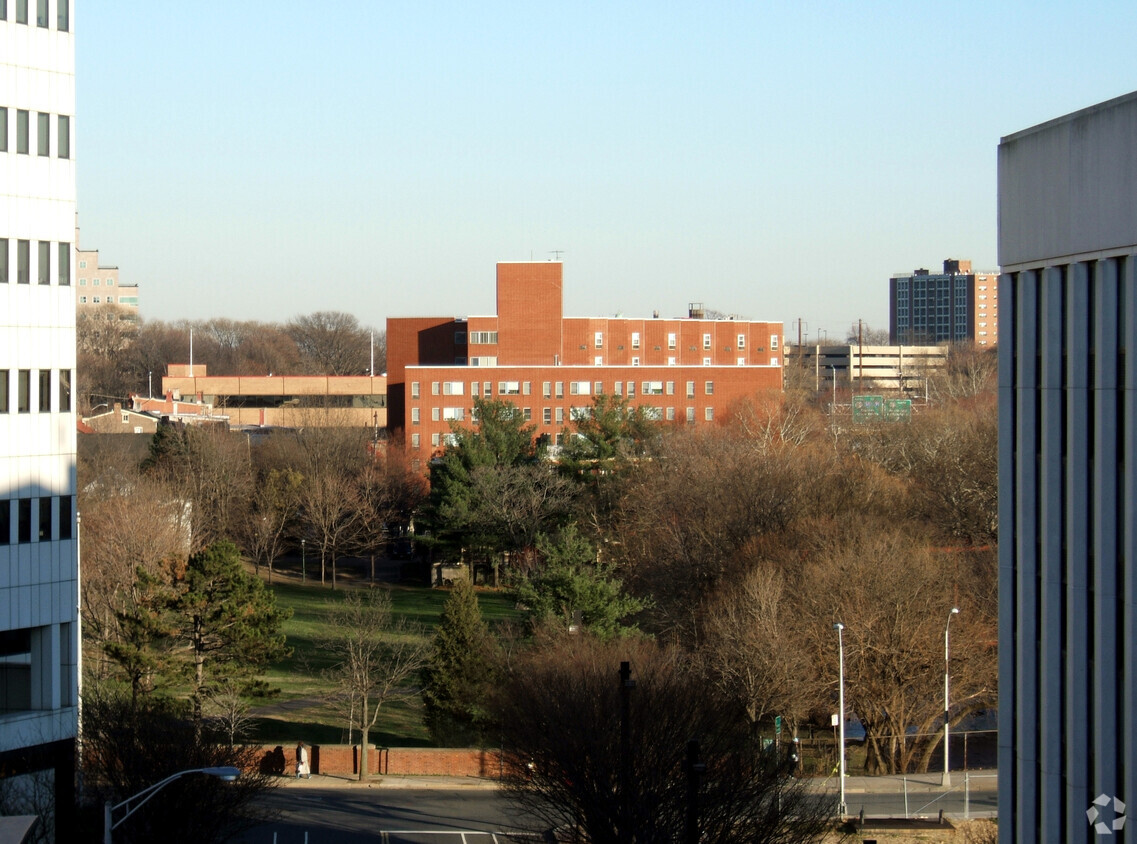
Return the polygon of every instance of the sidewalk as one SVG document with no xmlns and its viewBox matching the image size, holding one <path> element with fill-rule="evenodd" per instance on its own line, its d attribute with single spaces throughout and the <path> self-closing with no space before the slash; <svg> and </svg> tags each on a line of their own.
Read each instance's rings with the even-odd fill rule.
<svg viewBox="0 0 1137 844">
<path fill-rule="evenodd" d="M 869 793 L 903 793 L 906 786 L 909 793 L 938 793 L 948 790 L 963 792 L 967 787 L 973 792 L 992 792 L 997 790 L 997 772 L 993 770 L 977 770 L 968 772 L 953 772 L 950 790 L 941 786 L 941 773 L 876 776 L 846 776 L 846 794 Z M 432 789 L 452 790 L 465 789 L 492 790 L 498 788 L 498 780 L 473 777 L 380 775 L 370 777 L 362 781 L 342 775 L 313 774 L 311 778 L 280 777 L 281 785 L 290 788 L 333 788 Z M 838 788 L 836 777 L 810 779 L 810 785 L 821 790 Z"/>
</svg>

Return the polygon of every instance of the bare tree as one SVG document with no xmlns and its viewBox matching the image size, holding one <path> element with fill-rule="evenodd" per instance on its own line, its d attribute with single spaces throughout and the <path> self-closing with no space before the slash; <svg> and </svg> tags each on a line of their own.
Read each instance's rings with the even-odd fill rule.
<svg viewBox="0 0 1137 844">
<path fill-rule="evenodd" d="M 297 317 L 288 323 L 287 330 L 299 349 L 303 366 L 309 372 L 332 375 L 356 375 L 368 373 L 370 365 L 371 339 L 375 332 L 360 325 L 356 317 L 345 313 L 323 311 Z"/>
<path fill-rule="evenodd" d="M 349 590 L 339 603 L 328 603 L 329 626 L 336 634 L 321 641 L 320 646 L 334 662 L 328 673 L 349 702 L 351 726 L 360 728 L 360 763 L 358 777 L 361 781 L 369 773 L 368 760 L 369 731 L 374 727 L 385 703 L 418 697 L 418 685 L 412 683 L 425 663 L 427 646 L 421 631 L 409 625 L 405 619 L 393 620 L 391 596 L 388 590 Z"/>
<path fill-rule="evenodd" d="M 743 719 L 737 718 L 707 686 L 698 672 L 687 670 L 685 655 L 644 640 L 617 640 L 606 644 L 582 636 L 561 638 L 518 656 L 500 686 L 497 708 L 506 759 L 504 787 L 530 818 L 553 830 L 575 830 L 596 844 L 624 841 L 777 842 L 819 842 L 828 830 L 833 801 L 822 800 L 801 780 L 792 778 L 788 758 L 756 746 Z"/>
<path fill-rule="evenodd" d="M 253 559 L 255 568 L 258 574 L 261 564 L 268 568 L 268 580 L 272 582 L 273 562 L 284 547 L 289 529 L 294 525 L 300 508 L 303 476 L 293 469 L 270 469 L 260 482 L 256 484 L 251 508 L 246 518 L 239 521 L 236 530 L 244 551 Z"/>
</svg>

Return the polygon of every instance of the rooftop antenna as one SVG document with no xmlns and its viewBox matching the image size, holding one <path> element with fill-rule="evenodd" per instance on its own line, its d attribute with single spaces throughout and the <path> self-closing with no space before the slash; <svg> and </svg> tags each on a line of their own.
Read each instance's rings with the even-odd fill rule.
<svg viewBox="0 0 1137 844">
<path fill-rule="evenodd" d="M 561 250 L 550 250 L 549 254 L 554 254 L 554 260 L 560 261 L 561 256 L 565 250 Z"/>
</svg>

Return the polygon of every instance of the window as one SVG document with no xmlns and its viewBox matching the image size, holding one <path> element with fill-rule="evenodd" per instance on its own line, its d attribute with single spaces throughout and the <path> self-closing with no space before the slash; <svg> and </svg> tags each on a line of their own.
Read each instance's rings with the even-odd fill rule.
<svg viewBox="0 0 1137 844">
<path fill-rule="evenodd" d="M 480 397 L 480 382 L 476 381 L 471 382 L 471 397 Z"/>
<path fill-rule="evenodd" d="M 17 283 L 22 284 L 30 284 L 30 240 L 17 240 Z"/>
<path fill-rule="evenodd" d="M 693 399 L 695 396 L 695 381 L 686 381 L 686 397 L 689 399 Z"/>
<path fill-rule="evenodd" d="M 37 154 L 40 156 L 50 156 L 49 144 L 50 138 L 50 114 L 39 112 L 37 115 Z"/>
<path fill-rule="evenodd" d="M 465 418 L 464 408 L 458 407 L 448 407 L 442 409 L 442 417 L 443 421 L 463 421 Z"/>
<path fill-rule="evenodd" d="M 603 355 L 598 355 L 594 357 L 594 366 L 603 366 Z"/>
<path fill-rule="evenodd" d="M 411 410 L 411 421 L 414 426 L 420 424 L 421 418 L 421 409 L 418 407 L 412 407 Z"/>
<path fill-rule="evenodd" d="M 31 510 L 32 501 L 30 498 L 18 499 L 17 506 L 17 542 L 22 543 L 31 543 L 31 527 L 32 523 Z"/>
<path fill-rule="evenodd" d="M 37 0 L 37 26 L 44 28 L 48 28 L 48 23 L 47 0 Z"/>
<path fill-rule="evenodd" d="M 22 369 L 17 371 L 17 412 L 22 413 L 26 413 L 30 412 L 30 385 L 31 371 L 26 369 Z"/>
<path fill-rule="evenodd" d="M 714 395 L 714 381 L 705 381 L 705 395 Z"/>
<path fill-rule="evenodd" d="M 464 383 L 460 381 L 454 381 L 452 382 L 442 382 L 442 395 L 464 395 Z"/>
<path fill-rule="evenodd" d="M 59 500 L 58 538 L 62 540 L 73 538 L 72 521 L 72 498 L 69 496 L 60 496 Z"/>
<path fill-rule="evenodd" d="M 531 381 L 525 381 L 522 385 L 522 394 L 526 396 L 531 395 Z"/>
<path fill-rule="evenodd" d="M 668 356 L 667 361 L 667 366 L 676 366 L 676 356 Z"/>
<path fill-rule="evenodd" d="M 82 304 L 86 304 L 88 300 L 86 296 L 80 296 L 79 301 Z"/>
<path fill-rule="evenodd" d="M 778 335 L 772 334 L 770 337 L 770 349 L 774 350 L 778 348 Z"/>
<path fill-rule="evenodd" d="M 57 27 L 58 31 L 65 32 L 69 31 L 69 0 L 57 0 Z"/>
<path fill-rule="evenodd" d="M 738 334 L 737 337 L 737 348 L 741 350 L 745 348 L 746 338 L 744 334 Z"/>
<path fill-rule="evenodd" d="M 640 349 L 640 332 L 632 332 L 631 339 L 631 345 L 633 349 Z"/>
<path fill-rule="evenodd" d="M 779 365 L 779 361 L 777 357 L 772 357 L 771 360 L 771 365 L 773 366 L 777 366 Z"/>
<path fill-rule="evenodd" d="M 564 421 L 564 407 L 556 407 L 555 410 L 555 419 L 557 425 L 563 425 Z"/>
<path fill-rule="evenodd" d="M 614 395 L 619 396 L 623 395 L 623 381 L 616 381 L 614 384 Z"/>
<path fill-rule="evenodd" d="M 600 381 L 595 381 L 593 387 L 593 391 L 595 395 L 603 395 L 603 383 Z"/>
<path fill-rule="evenodd" d="M 416 449 L 421 447 L 421 434 L 417 433 L 413 433 L 411 436 L 411 442 L 412 448 L 416 448 Z"/>
<path fill-rule="evenodd" d="M 707 333 L 703 333 L 703 350 L 711 350 L 711 334 Z"/>
<path fill-rule="evenodd" d="M 542 394 L 543 398 L 547 399 L 551 398 L 551 382 L 543 382 L 542 389 Z"/>
<path fill-rule="evenodd" d="M 597 331 L 594 335 L 594 348 L 603 348 L 603 332 Z"/>
<path fill-rule="evenodd" d="M 93 296 L 93 303 L 98 305 L 101 301 L 101 297 L 97 296 Z"/>
<path fill-rule="evenodd" d="M 431 436 L 431 445 L 434 447 L 439 447 L 441 440 L 440 433 L 433 433 Z"/>
<path fill-rule="evenodd" d="M 0 369 L 0 413 L 9 413 L 9 371 L 6 369 Z"/>
<path fill-rule="evenodd" d="M 17 128 L 16 151 L 19 154 L 29 154 L 29 127 L 30 113 L 26 110 L 17 110 Z"/>
<path fill-rule="evenodd" d="M 52 513 L 52 501 L 51 497 L 39 497 L 38 530 L 38 541 L 49 541 L 52 537 L 51 529 Z"/>
<path fill-rule="evenodd" d="M 491 382 L 487 381 L 482 382 L 483 389 L 482 391 L 483 397 L 489 398 L 491 395 Z"/>
<path fill-rule="evenodd" d="M 498 344 L 498 332 L 494 331 L 474 331 L 469 333 L 469 342 L 471 345 L 480 344 Z"/>
<path fill-rule="evenodd" d="M 0 0 L 0 21 L 7 20 L 7 0 Z M 6 542 L 6 539 L 2 540 Z"/>
<path fill-rule="evenodd" d="M 50 242 L 42 241 L 38 241 L 38 258 L 37 277 L 39 285 L 48 285 L 50 282 Z"/>
<path fill-rule="evenodd" d="M 637 356 L 633 356 L 631 360 L 631 365 L 634 366 L 639 366 L 640 364 L 640 358 Z"/>
<path fill-rule="evenodd" d="M 703 360 L 703 365 L 706 366 L 710 366 L 712 365 L 712 361 L 711 357 L 704 357 Z"/>
<path fill-rule="evenodd" d="M 57 273 L 58 277 L 57 281 L 60 286 L 70 286 L 71 243 L 59 242 L 58 248 Z"/>
<path fill-rule="evenodd" d="M 411 383 L 411 397 L 416 400 L 420 398 L 420 383 L 416 381 Z"/>
<path fill-rule="evenodd" d="M 503 381 L 498 383 L 498 395 L 520 395 L 520 382 L 516 381 Z"/>
<path fill-rule="evenodd" d="M 695 421 L 695 407 L 687 407 L 686 410 L 686 421 L 692 425 Z"/>
<path fill-rule="evenodd" d="M 674 331 L 667 334 L 668 345 L 668 349 L 672 350 L 676 349 L 677 343 L 677 335 Z"/>
<path fill-rule="evenodd" d="M 58 135 L 57 140 L 57 154 L 59 158 L 65 159 L 69 159 L 70 155 L 70 118 L 66 115 L 59 115 L 57 131 Z"/>
<path fill-rule="evenodd" d="M 560 399 L 564 397 L 564 382 L 555 382 L 555 394 L 556 398 Z"/>
<path fill-rule="evenodd" d="M 7 107 L 0 107 L 0 152 L 8 152 L 8 111 Z M 0 0 L 1 5 L 5 0 Z"/>
<path fill-rule="evenodd" d="M 81 277 L 79 280 L 79 286 L 87 286 L 87 279 Z"/>
<path fill-rule="evenodd" d="M 525 422 L 531 421 L 532 415 L 532 411 L 530 407 L 524 407 L 523 410 L 523 418 Z"/>
<path fill-rule="evenodd" d="M 651 406 L 646 406 L 642 408 L 643 418 L 653 421 L 658 421 L 663 419 L 663 410 L 661 407 Z"/>
<path fill-rule="evenodd" d="M 51 371 L 46 369 L 44 370 L 39 370 L 38 389 L 39 393 L 38 398 L 38 406 L 39 412 L 44 413 L 50 412 L 51 384 Z"/>
<path fill-rule="evenodd" d="M 92 280 L 92 285 L 95 286 L 100 286 L 100 279 L 96 278 L 95 278 L 93 279 Z"/>
<path fill-rule="evenodd" d="M 28 24 L 28 0 L 16 0 L 16 23 L 21 24 Z"/>
<path fill-rule="evenodd" d="M 737 359 L 737 364 L 738 366 L 742 366 L 746 365 L 746 358 L 743 356 L 739 356 Z"/>
<path fill-rule="evenodd" d="M 714 407 L 705 407 L 705 421 L 709 422 L 714 420 Z"/>
<path fill-rule="evenodd" d="M 431 409 L 431 417 L 434 422 L 440 421 L 440 408 L 435 407 Z"/>
<path fill-rule="evenodd" d="M 552 409 L 548 407 L 544 407 L 542 412 L 543 420 L 544 425 L 550 425 L 552 422 Z"/>
<path fill-rule="evenodd" d="M 675 391 L 675 381 L 667 381 L 665 387 L 665 391 L 667 395 L 674 395 Z"/>
<path fill-rule="evenodd" d="M 0 545 L 8 545 L 11 541 L 11 501 L 4 499 L 0 499 Z"/>
<path fill-rule="evenodd" d="M 466 341 L 467 335 L 465 331 L 456 331 L 454 335 L 454 345 L 466 345 Z"/>
<path fill-rule="evenodd" d="M 574 381 L 569 383 L 569 387 L 570 395 L 590 395 L 590 382 L 584 381 Z"/>
<path fill-rule="evenodd" d="M 634 398 L 636 394 L 635 389 L 635 381 L 628 381 L 626 384 L 626 394 L 629 399 Z"/>
<path fill-rule="evenodd" d="M 666 407 L 666 421 L 675 421 L 675 407 Z"/>
<path fill-rule="evenodd" d="M 9 281 L 9 246 L 7 238 L 0 238 L 0 284 L 7 284 Z"/>
<path fill-rule="evenodd" d="M 664 386 L 662 381 L 644 381 L 641 385 L 641 395 L 663 395 L 664 391 Z"/>
<path fill-rule="evenodd" d="M 58 390 L 59 412 L 71 412 L 71 388 L 72 374 L 70 369 L 61 369 L 58 373 Z"/>
</svg>

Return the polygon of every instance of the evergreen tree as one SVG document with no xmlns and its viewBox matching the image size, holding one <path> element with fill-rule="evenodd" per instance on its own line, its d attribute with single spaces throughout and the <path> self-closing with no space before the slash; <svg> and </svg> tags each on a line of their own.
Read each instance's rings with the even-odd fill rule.
<svg viewBox="0 0 1137 844">
<path fill-rule="evenodd" d="M 542 561 L 532 572 L 516 581 L 512 591 L 519 605 L 525 607 L 528 625 L 533 629 L 547 624 L 556 625 L 565 630 L 575 623 L 604 639 L 629 630 L 620 622 L 644 608 L 644 602 L 624 594 L 622 581 L 614 576 L 613 567 L 597 560 L 594 547 L 571 524 L 555 537 L 541 535 L 536 542 Z"/>
<path fill-rule="evenodd" d="M 463 745 L 480 739 L 482 732 L 488 724 L 487 700 L 494 673 L 494 666 L 488 629 L 481 615 L 475 591 L 469 581 L 461 580 L 456 583 L 450 596 L 444 606 L 429 658 L 422 674 L 422 695 L 425 708 L 425 722 L 436 743 L 443 746 Z"/>
<path fill-rule="evenodd" d="M 172 594 L 168 584 L 139 565 L 127 605 L 116 613 L 118 638 L 103 643 L 103 650 L 116 665 L 119 673 L 129 682 L 131 691 L 130 701 L 132 708 L 137 707 L 141 699 L 154 690 L 154 679 L 161 677 L 169 667 L 172 638 L 176 631 L 176 623 L 169 610 Z"/>
<path fill-rule="evenodd" d="M 288 654 L 281 626 L 291 612 L 276 608 L 275 597 L 258 578 L 243 569 L 237 547 L 228 541 L 220 541 L 191 556 L 172 607 L 180 622 L 180 639 L 188 650 L 191 677 L 193 714 L 196 720 L 201 718 L 203 704 L 220 680 L 230 677 L 241 681 L 245 690 L 263 692 L 264 686 L 253 679 L 260 666 Z"/>
</svg>

